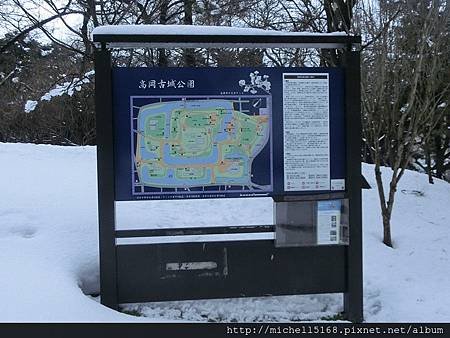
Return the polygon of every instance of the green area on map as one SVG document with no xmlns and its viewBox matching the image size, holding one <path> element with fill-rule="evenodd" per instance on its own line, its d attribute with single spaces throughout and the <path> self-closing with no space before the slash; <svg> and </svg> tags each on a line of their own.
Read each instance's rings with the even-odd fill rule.
<svg viewBox="0 0 450 338">
<path fill-rule="evenodd" d="M 238 101 L 223 99 L 198 99 L 158 102 L 140 107 L 138 117 L 135 157 L 135 164 L 141 185 L 162 188 L 184 188 L 206 186 L 229 185 L 238 185 L 252 188 L 259 186 L 252 181 L 252 162 L 267 144 L 270 134 L 270 117 L 267 110 L 262 110 L 256 115 L 250 115 L 239 110 L 240 105 Z"/>
</svg>

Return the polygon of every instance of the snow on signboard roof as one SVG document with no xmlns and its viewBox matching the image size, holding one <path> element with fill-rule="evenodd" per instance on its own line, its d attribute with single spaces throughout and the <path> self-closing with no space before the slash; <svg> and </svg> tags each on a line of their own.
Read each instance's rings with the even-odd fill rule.
<svg viewBox="0 0 450 338">
<path fill-rule="evenodd" d="M 345 32 L 322 33 L 304 32 L 293 32 L 269 30 L 254 28 L 247 28 L 223 26 L 209 26 L 187 25 L 157 25 L 109 25 L 96 27 L 92 32 L 93 36 L 98 35 L 264 35 L 287 36 L 303 36 L 307 35 L 324 36 L 347 36 Z"/>
</svg>

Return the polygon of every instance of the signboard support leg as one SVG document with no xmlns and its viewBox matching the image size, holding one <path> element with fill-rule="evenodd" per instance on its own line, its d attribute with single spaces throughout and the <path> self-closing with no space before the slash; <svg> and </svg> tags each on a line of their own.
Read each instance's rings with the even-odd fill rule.
<svg viewBox="0 0 450 338">
<path fill-rule="evenodd" d="M 99 236 L 100 268 L 100 281 L 101 303 L 113 309 L 118 309 L 117 284 L 117 276 L 115 236 L 115 210 L 114 193 L 115 189 L 114 172 L 114 153 L 113 146 L 114 142 L 113 127 L 112 100 L 111 63 L 111 54 L 103 44 L 101 49 L 96 49 L 94 54 L 95 58 L 95 95 L 97 152 L 98 198 Z"/>
<path fill-rule="evenodd" d="M 347 176 L 346 182 L 349 201 L 349 222 L 350 240 L 347 252 L 347 291 L 344 295 L 344 311 L 347 318 L 353 322 L 363 322 L 363 282 L 362 259 L 362 212 L 361 189 L 361 112 L 360 99 L 361 95 L 360 82 L 360 52 L 348 50 L 344 54 L 345 84 L 346 132 L 347 137 L 346 144 L 346 148 L 347 160 L 346 164 Z"/>
</svg>

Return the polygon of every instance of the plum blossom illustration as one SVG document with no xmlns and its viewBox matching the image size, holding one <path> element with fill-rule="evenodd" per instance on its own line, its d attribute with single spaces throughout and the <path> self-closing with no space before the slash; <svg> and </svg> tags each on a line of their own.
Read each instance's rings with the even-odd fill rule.
<svg viewBox="0 0 450 338">
<path fill-rule="evenodd" d="M 249 75 L 250 79 L 250 83 L 248 83 L 244 80 L 239 80 L 239 86 L 242 87 L 244 92 L 249 92 L 252 94 L 257 94 L 259 88 L 267 93 L 270 93 L 271 86 L 271 82 L 267 79 L 269 79 L 269 75 L 260 75 L 258 70 L 252 72 L 251 71 Z"/>
</svg>

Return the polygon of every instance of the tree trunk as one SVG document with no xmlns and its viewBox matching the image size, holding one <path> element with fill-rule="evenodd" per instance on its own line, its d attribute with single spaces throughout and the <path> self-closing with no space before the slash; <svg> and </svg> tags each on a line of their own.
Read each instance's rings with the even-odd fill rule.
<svg viewBox="0 0 450 338">
<path fill-rule="evenodd" d="M 395 195 L 397 189 L 398 179 L 397 172 L 398 168 L 396 168 L 393 173 L 389 187 L 389 197 L 387 202 L 387 206 L 385 211 L 383 214 L 383 229 L 384 227 L 383 243 L 390 247 L 393 247 L 392 243 L 391 230 L 391 217 L 394 203 Z"/>
<path fill-rule="evenodd" d="M 327 24 L 327 32 L 331 32 L 342 31 L 348 34 L 350 33 L 351 26 L 353 15 L 353 8 L 357 1 L 353 0 L 342 1 L 328 0 L 323 1 Z M 343 54 L 339 50 L 323 49 L 321 51 L 322 58 L 321 61 L 321 66 L 334 66 L 339 65 Z"/>
<path fill-rule="evenodd" d="M 93 52 L 92 45 L 89 37 L 88 28 L 89 23 L 91 16 L 91 12 L 90 7 L 86 8 L 83 14 L 83 21 L 82 25 L 80 29 L 85 50 L 85 54 L 83 56 L 83 61 L 81 67 L 81 72 L 84 72 L 86 69 L 88 64 L 90 63 Z"/>
<path fill-rule="evenodd" d="M 159 23 L 164 25 L 167 23 L 168 1 L 170 0 L 162 0 L 161 4 L 160 11 Z M 166 49 L 162 48 L 157 49 L 158 59 L 158 67 L 167 67 L 168 65 L 168 59 L 166 53 Z"/>
<path fill-rule="evenodd" d="M 195 0 L 184 0 L 183 5 L 184 3 L 184 22 L 183 20 L 184 25 L 192 25 L 193 23 L 193 5 Z M 184 49 L 184 54 L 183 52 L 184 60 L 184 65 L 187 67 L 194 67 L 195 65 L 195 60 L 194 49 L 190 48 L 186 49 Z"/>
<path fill-rule="evenodd" d="M 445 145 L 446 145 L 450 144 L 450 140 L 446 137 L 444 138 L 444 142 L 442 142 L 442 141 L 440 135 L 436 135 L 434 138 L 435 156 L 435 160 L 436 176 L 437 178 L 442 179 L 444 175 L 445 169 L 445 162 L 446 158 L 445 153 L 447 149 Z M 444 147 L 443 145 L 442 147 L 442 143 L 444 144 Z"/>
<path fill-rule="evenodd" d="M 434 184 L 432 173 L 432 167 L 431 160 L 430 147 L 428 143 L 430 141 L 427 141 L 424 147 L 426 164 L 426 171 L 428 176 L 428 180 L 430 184 Z"/>
<path fill-rule="evenodd" d="M 383 214 L 383 243 L 388 246 L 393 248 L 391 236 L 391 232 L 390 215 L 387 215 Z"/>
<path fill-rule="evenodd" d="M 391 213 L 393 204 L 393 200 L 390 200 L 389 208 L 387 202 L 386 204 L 386 199 L 383 187 L 383 182 L 380 167 L 380 159 L 376 157 L 375 162 L 375 175 L 379 197 L 382 217 L 383 223 L 383 243 L 388 246 L 392 248 L 391 227 L 391 222 L 390 224 L 391 217 Z M 390 194 L 391 196 L 391 189 Z"/>
</svg>

